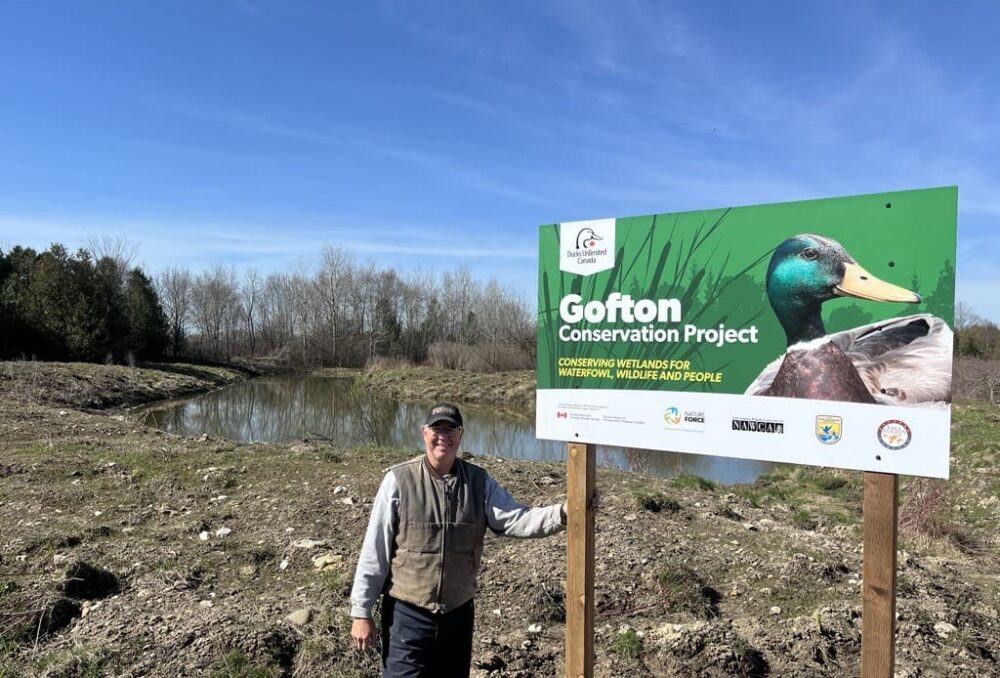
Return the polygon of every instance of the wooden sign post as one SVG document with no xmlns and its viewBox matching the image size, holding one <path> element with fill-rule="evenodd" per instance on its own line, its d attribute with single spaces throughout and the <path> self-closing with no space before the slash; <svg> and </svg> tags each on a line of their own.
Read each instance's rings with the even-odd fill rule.
<svg viewBox="0 0 1000 678">
<path fill-rule="evenodd" d="M 892 678 L 894 672 L 897 533 L 898 493 L 898 475 L 872 472 L 865 472 L 864 477 L 863 530 L 863 592 L 861 670 L 861 678 Z"/>
<path fill-rule="evenodd" d="M 565 607 L 566 611 L 566 648 L 565 665 L 567 678 L 592 678 L 594 670 L 594 572 L 595 551 L 594 518 L 596 448 L 594 444 L 568 443 L 567 519 L 567 567 Z"/>
</svg>

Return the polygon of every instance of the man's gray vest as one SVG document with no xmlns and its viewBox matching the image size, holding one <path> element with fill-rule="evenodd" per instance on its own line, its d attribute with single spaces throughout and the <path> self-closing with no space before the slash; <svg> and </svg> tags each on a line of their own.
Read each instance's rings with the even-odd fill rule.
<svg viewBox="0 0 1000 678">
<path fill-rule="evenodd" d="M 388 593 L 393 597 L 437 613 L 449 612 L 474 598 L 486 524 L 485 499 L 486 471 L 456 458 L 449 477 L 441 478 L 431 470 L 423 456 L 391 468 L 399 488 L 398 520 Z"/>
</svg>

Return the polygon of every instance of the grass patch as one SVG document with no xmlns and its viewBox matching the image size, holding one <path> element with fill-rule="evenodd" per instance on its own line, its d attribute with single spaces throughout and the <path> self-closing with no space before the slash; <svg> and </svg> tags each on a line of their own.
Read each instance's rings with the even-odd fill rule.
<svg viewBox="0 0 1000 678">
<path fill-rule="evenodd" d="M 0 660 L 7 658 L 16 653 L 21 648 L 21 643 L 0 633 Z M 4 674 L 2 665 L 0 665 L 0 678 L 3 678 Z"/>
<path fill-rule="evenodd" d="M 975 555 L 985 550 L 982 544 L 960 525 L 949 520 L 951 501 L 947 495 L 945 481 L 928 478 L 919 478 L 909 484 L 907 493 L 899 511 L 899 524 L 901 532 L 912 535 L 922 535 L 935 540 L 946 540 L 961 551 Z"/>
<path fill-rule="evenodd" d="M 847 486 L 849 482 L 846 478 L 834 476 L 824 476 L 826 475 L 817 477 L 813 480 L 813 484 L 819 489 L 828 492 L 834 492 Z"/>
<path fill-rule="evenodd" d="M 74 678 L 103 678 L 105 674 L 105 659 L 100 653 L 84 648 L 73 648 L 68 650 L 58 651 L 40 658 L 34 662 L 34 668 L 46 675 L 72 676 Z"/>
<path fill-rule="evenodd" d="M 307 631 L 307 635 L 299 646 L 295 661 L 295 675 L 327 675 L 342 678 L 366 678 L 381 674 L 381 662 L 378 652 L 359 653 L 352 649 L 349 633 L 352 619 L 345 614 L 326 609 L 319 613 L 317 618 Z M 375 639 L 380 638 L 380 602 L 377 602 L 371 614 L 376 626 Z"/>
<path fill-rule="evenodd" d="M 248 562 L 254 565 L 262 565 L 276 561 L 279 555 L 279 551 L 275 545 L 257 545 L 249 550 L 246 555 Z"/>
<path fill-rule="evenodd" d="M 733 509 L 728 504 L 720 506 L 714 513 L 718 516 L 736 522 L 742 522 L 745 518 Z"/>
<path fill-rule="evenodd" d="M 777 474 L 767 474 L 757 479 L 753 484 L 739 485 L 732 488 L 734 493 L 745 500 L 752 506 L 757 508 L 778 502 L 787 502 L 796 495 L 796 488 L 785 476 Z"/>
<path fill-rule="evenodd" d="M 669 482 L 671 486 L 680 489 L 690 489 L 704 491 L 710 491 L 716 489 L 716 483 L 699 476 L 691 474 L 681 474 L 671 478 Z"/>
<path fill-rule="evenodd" d="M 702 619 L 709 619 L 719 616 L 718 603 L 721 597 L 716 590 L 708 586 L 694 570 L 686 566 L 669 563 L 661 566 L 655 575 L 655 580 L 664 604 L 668 610 L 682 611 Z"/>
<path fill-rule="evenodd" d="M 656 513 L 664 512 L 671 513 L 676 513 L 681 509 L 681 505 L 675 500 L 661 492 L 656 492 L 636 491 L 634 494 L 634 499 L 637 506 L 644 510 Z"/>
<path fill-rule="evenodd" d="M 253 664 L 248 656 L 239 650 L 231 650 L 214 662 L 209 669 L 209 678 L 278 678 L 281 672 L 279 668 L 271 664 Z"/>
<path fill-rule="evenodd" d="M 803 509 L 799 509 L 794 512 L 791 517 L 792 524 L 797 528 L 810 531 L 815 530 L 818 524 L 809 512 Z"/>
<path fill-rule="evenodd" d="M 336 598 L 346 598 L 350 593 L 353 582 L 353 578 L 351 574 L 342 568 L 335 570 L 321 573 L 322 579 L 322 587 Z"/>
<path fill-rule="evenodd" d="M 855 525 L 859 524 L 860 512 L 860 506 L 858 511 L 855 515 L 846 510 L 828 509 L 819 511 L 826 522 L 832 525 Z"/>
<path fill-rule="evenodd" d="M 611 644 L 611 651 L 624 658 L 633 659 L 639 659 L 643 653 L 644 646 L 642 637 L 632 627 L 627 627 L 619 632 Z"/>
<path fill-rule="evenodd" d="M 737 637 L 732 645 L 732 654 L 729 664 L 731 675 L 746 676 L 750 678 L 766 677 L 770 672 L 770 668 L 763 654 L 742 637 Z"/>
<path fill-rule="evenodd" d="M 566 618 L 565 595 L 559 583 L 554 581 L 548 585 L 543 582 L 537 586 L 532 597 L 531 616 L 533 621 L 545 623 L 564 623 Z"/>
<path fill-rule="evenodd" d="M 339 463 L 343 461 L 344 457 L 342 451 L 335 449 L 324 449 L 319 454 L 319 459 L 324 462 L 329 463 Z"/>
<path fill-rule="evenodd" d="M 4 580 L 0 582 L 0 601 L 10 594 L 18 590 L 18 584 L 11 580 Z"/>
</svg>

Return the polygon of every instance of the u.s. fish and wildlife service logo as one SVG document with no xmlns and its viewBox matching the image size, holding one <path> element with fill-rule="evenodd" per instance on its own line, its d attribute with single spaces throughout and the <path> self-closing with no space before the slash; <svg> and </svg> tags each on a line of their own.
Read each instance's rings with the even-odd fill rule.
<svg viewBox="0 0 1000 678">
<path fill-rule="evenodd" d="M 842 417 L 829 415 L 817 415 L 815 425 L 815 433 L 818 441 L 824 444 L 830 445 L 838 443 L 841 439 L 843 434 L 842 423 Z"/>
<path fill-rule="evenodd" d="M 898 420 L 892 419 L 884 422 L 879 426 L 877 433 L 878 438 L 881 444 L 888 449 L 893 450 L 899 450 L 904 448 L 911 442 L 912 436 L 912 432 L 909 426 L 905 422 Z"/>
<path fill-rule="evenodd" d="M 615 259 L 615 218 L 560 223 L 560 247 L 559 258 L 561 271 L 583 275 L 589 275 L 614 268 Z"/>
</svg>

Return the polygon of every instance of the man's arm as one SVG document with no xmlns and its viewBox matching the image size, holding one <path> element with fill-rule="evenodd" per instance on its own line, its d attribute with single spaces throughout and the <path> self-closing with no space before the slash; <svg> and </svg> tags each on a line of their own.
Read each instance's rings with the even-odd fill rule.
<svg viewBox="0 0 1000 678">
<path fill-rule="evenodd" d="M 379 595 L 389 574 L 398 513 L 399 489 L 394 474 L 388 471 L 383 479 L 373 503 L 371 514 L 359 559 L 351 595 L 351 617 L 370 619 L 371 610 Z"/>
<path fill-rule="evenodd" d="M 561 518 L 563 504 L 554 504 L 549 506 L 532 508 L 517 501 L 492 477 L 488 476 L 486 481 L 485 496 L 487 523 L 491 530 L 499 535 L 520 538 L 544 537 L 561 531 L 566 528 Z"/>
</svg>

